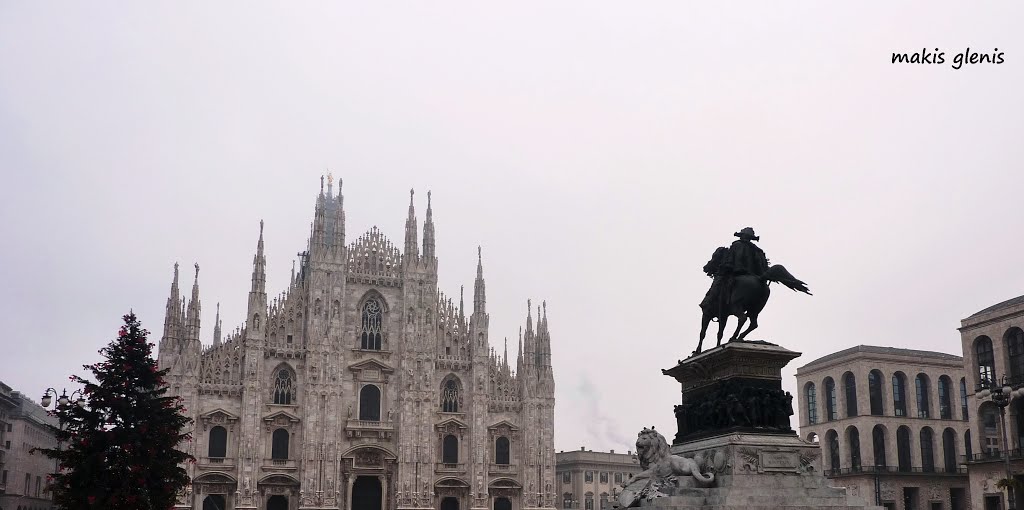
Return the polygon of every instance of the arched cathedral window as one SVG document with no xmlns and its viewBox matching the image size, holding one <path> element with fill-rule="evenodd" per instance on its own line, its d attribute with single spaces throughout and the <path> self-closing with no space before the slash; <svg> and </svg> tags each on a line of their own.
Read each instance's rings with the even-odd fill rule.
<svg viewBox="0 0 1024 510">
<path fill-rule="evenodd" d="M 442 443 L 442 463 L 447 464 L 458 464 L 458 439 L 453 435 L 449 435 L 444 436 Z"/>
<path fill-rule="evenodd" d="M 374 350 L 382 350 L 382 338 L 383 308 L 378 300 L 372 298 L 365 301 L 362 310 L 361 344 L 360 344 L 361 349 Z"/>
<path fill-rule="evenodd" d="M 272 435 L 272 451 L 271 458 L 275 460 L 287 460 L 289 457 L 289 433 L 284 429 L 275 429 Z"/>
<path fill-rule="evenodd" d="M 289 368 L 283 366 L 277 370 L 274 377 L 273 398 L 273 404 L 288 405 L 292 404 L 295 399 L 295 388 L 293 375 Z"/>
<path fill-rule="evenodd" d="M 507 437 L 501 436 L 496 439 L 495 446 L 495 463 L 501 465 L 508 465 L 510 462 L 510 443 Z"/>
<path fill-rule="evenodd" d="M 208 457 L 213 458 L 222 458 L 226 456 L 227 435 L 227 431 L 224 427 L 216 426 L 211 429 L 209 434 Z"/>
<path fill-rule="evenodd" d="M 380 389 L 376 385 L 370 384 L 363 386 L 360 392 L 359 411 L 359 420 L 370 421 L 380 421 L 381 415 L 381 407 L 380 403 L 381 397 Z"/>
<path fill-rule="evenodd" d="M 441 396 L 441 408 L 442 412 L 449 412 L 454 413 L 459 412 L 460 401 L 461 399 L 458 384 L 454 378 L 449 378 L 443 385 Z"/>
</svg>

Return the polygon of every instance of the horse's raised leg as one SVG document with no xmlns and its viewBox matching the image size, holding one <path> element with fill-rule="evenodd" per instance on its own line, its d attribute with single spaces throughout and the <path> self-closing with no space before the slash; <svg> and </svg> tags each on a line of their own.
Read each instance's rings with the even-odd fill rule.
<svg viewBox="0 0 1024 510">
<path fill-rule="evenodd" d="M 738 314 L 738 322 L 737 327 L 733 335 L 729 341 L 733 341 L 737 340 L 740 331 L 745 323 L 747 319 L 746 314 Z"/>
<path fill-rule="evenodd" d="M 704 314 L 702 318 L 702 325 L 700 333 L 699 342 L 697 348 L 693 354 L 699 354 L 702 350 L 702 343 L 706 335 L 707 328 L 711 320 L 711 316 L 708 314 Z"/>
<path fill-rule="evenodd" d="M 757 315 L 752 315 L 750 318 L 750 324 L 748 328 L 739 336 L 739 340 L 743 340 L 750 332 L 758 327 L 757 319 Z"/>
</svg>

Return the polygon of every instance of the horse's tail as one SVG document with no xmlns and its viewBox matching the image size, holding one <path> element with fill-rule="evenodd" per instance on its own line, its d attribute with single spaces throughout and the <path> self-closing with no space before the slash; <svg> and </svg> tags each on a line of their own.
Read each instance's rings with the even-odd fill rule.
<svg viewBox="0 0 1024 510">
<path fill-rule="evenodd" d="M 783 265 L 773 265 L 768 268 L 763 277 L 766 281 L 777 282 L 782 284 L 794 291 L 800 291 L 811 295 L 808 288 L 804 282 L 794 277 Z"/>
</svg>

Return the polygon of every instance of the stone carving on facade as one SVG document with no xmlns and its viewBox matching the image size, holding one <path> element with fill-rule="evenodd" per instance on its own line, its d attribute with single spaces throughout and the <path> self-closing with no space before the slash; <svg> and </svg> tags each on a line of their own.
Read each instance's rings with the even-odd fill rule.
<svg viewBox="0 0 1024 510">
<path fill-rule="evenodd" d="M 806 451 L 807 450 L 801 452 L 800 457 L 801 466 L 804 471 L 810 473 L 814 471 L 819 458 L 821 457 L 820 450 Z"/>
<path fill-rule="evenodd" d="M 882 499 L 887 500 L 895 500 L 897 497 L 897 488 L 893 482 L 886 481 L 881 483 L 881 491 Z"/>
<path fill-rule="evenodd" d="M 739 448 L 737 451 L 738 456 L 743 462 L 739 469 L 748 472 L 758 472 L 759 469 L 760 459 L 756 449 L 750 448 Z"/>
<path fill-rule="evenodd" d="M 382 463 L 381 455 L 377 452 L 373 451 L 364 451 L 356 454 L 355 459 L 355 463 L 357 466 L 368 467 L 380 467 Z"/>
</svg>

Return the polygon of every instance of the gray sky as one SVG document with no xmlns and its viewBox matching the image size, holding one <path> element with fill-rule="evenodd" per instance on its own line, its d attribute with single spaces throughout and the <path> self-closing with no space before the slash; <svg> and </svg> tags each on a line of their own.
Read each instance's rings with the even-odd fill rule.
<svg viewBox="0 0 1024 510">
<path fill-rule="evenodd" d="M 1021 3 L 761 2 L 582 2 L 304 3 L 261 7 L 252 2 L 66 3 L 0 0 L 0 317 L 3 332 L 0 379 L 34 397 L 48 386 L 61 386 L 115 336 L 122 314 L 133 308 L 151 331 L 160 332 L 174 262 L 200 263 L 204 342 L 211 341 L 215 303 L 220 302 L 226 330 L 242 323 L 259 220 L 266 220 L 268 292 L 283 290 L 296 252 L 303 248 L 324 168 L 344 179 L 349 240 L 374 225 L 401 244 L 409 187 L 415 187 L 421 222 L 428 188 L 433 191 L 441 290 L 455 296 L 462 283 L 472 289 L 477 245 L 483 245 L 492 345 L 508 335 L 512 349 L 530 297 L 548 302 L 556 380 L 556 448 L 630 449 L 640 427 L 654 425 L 672 435 L 679 386 L 660 372 L 693 350 L 699 325 L 698 304 L 710 282 L 700 268 L 742 226 L 754 226 L 769 257 L 809 283 L 813 298 L 776 287 L 755 335 L 804 353 L 787 371 L 785 385 L 793 392 L 795 366 L 860 342 L 960 353 L 958 320 L 992 303 L 1024 293 L 1021 143 L 1024 38 Z M 919 51 L 925 46 L 946 51 L 946 65 L 892 65 L 891 51 Z M 966 49 L 1005 51 L 1005 63 L 950 68 L 953 56 Z"/>
</svg>

